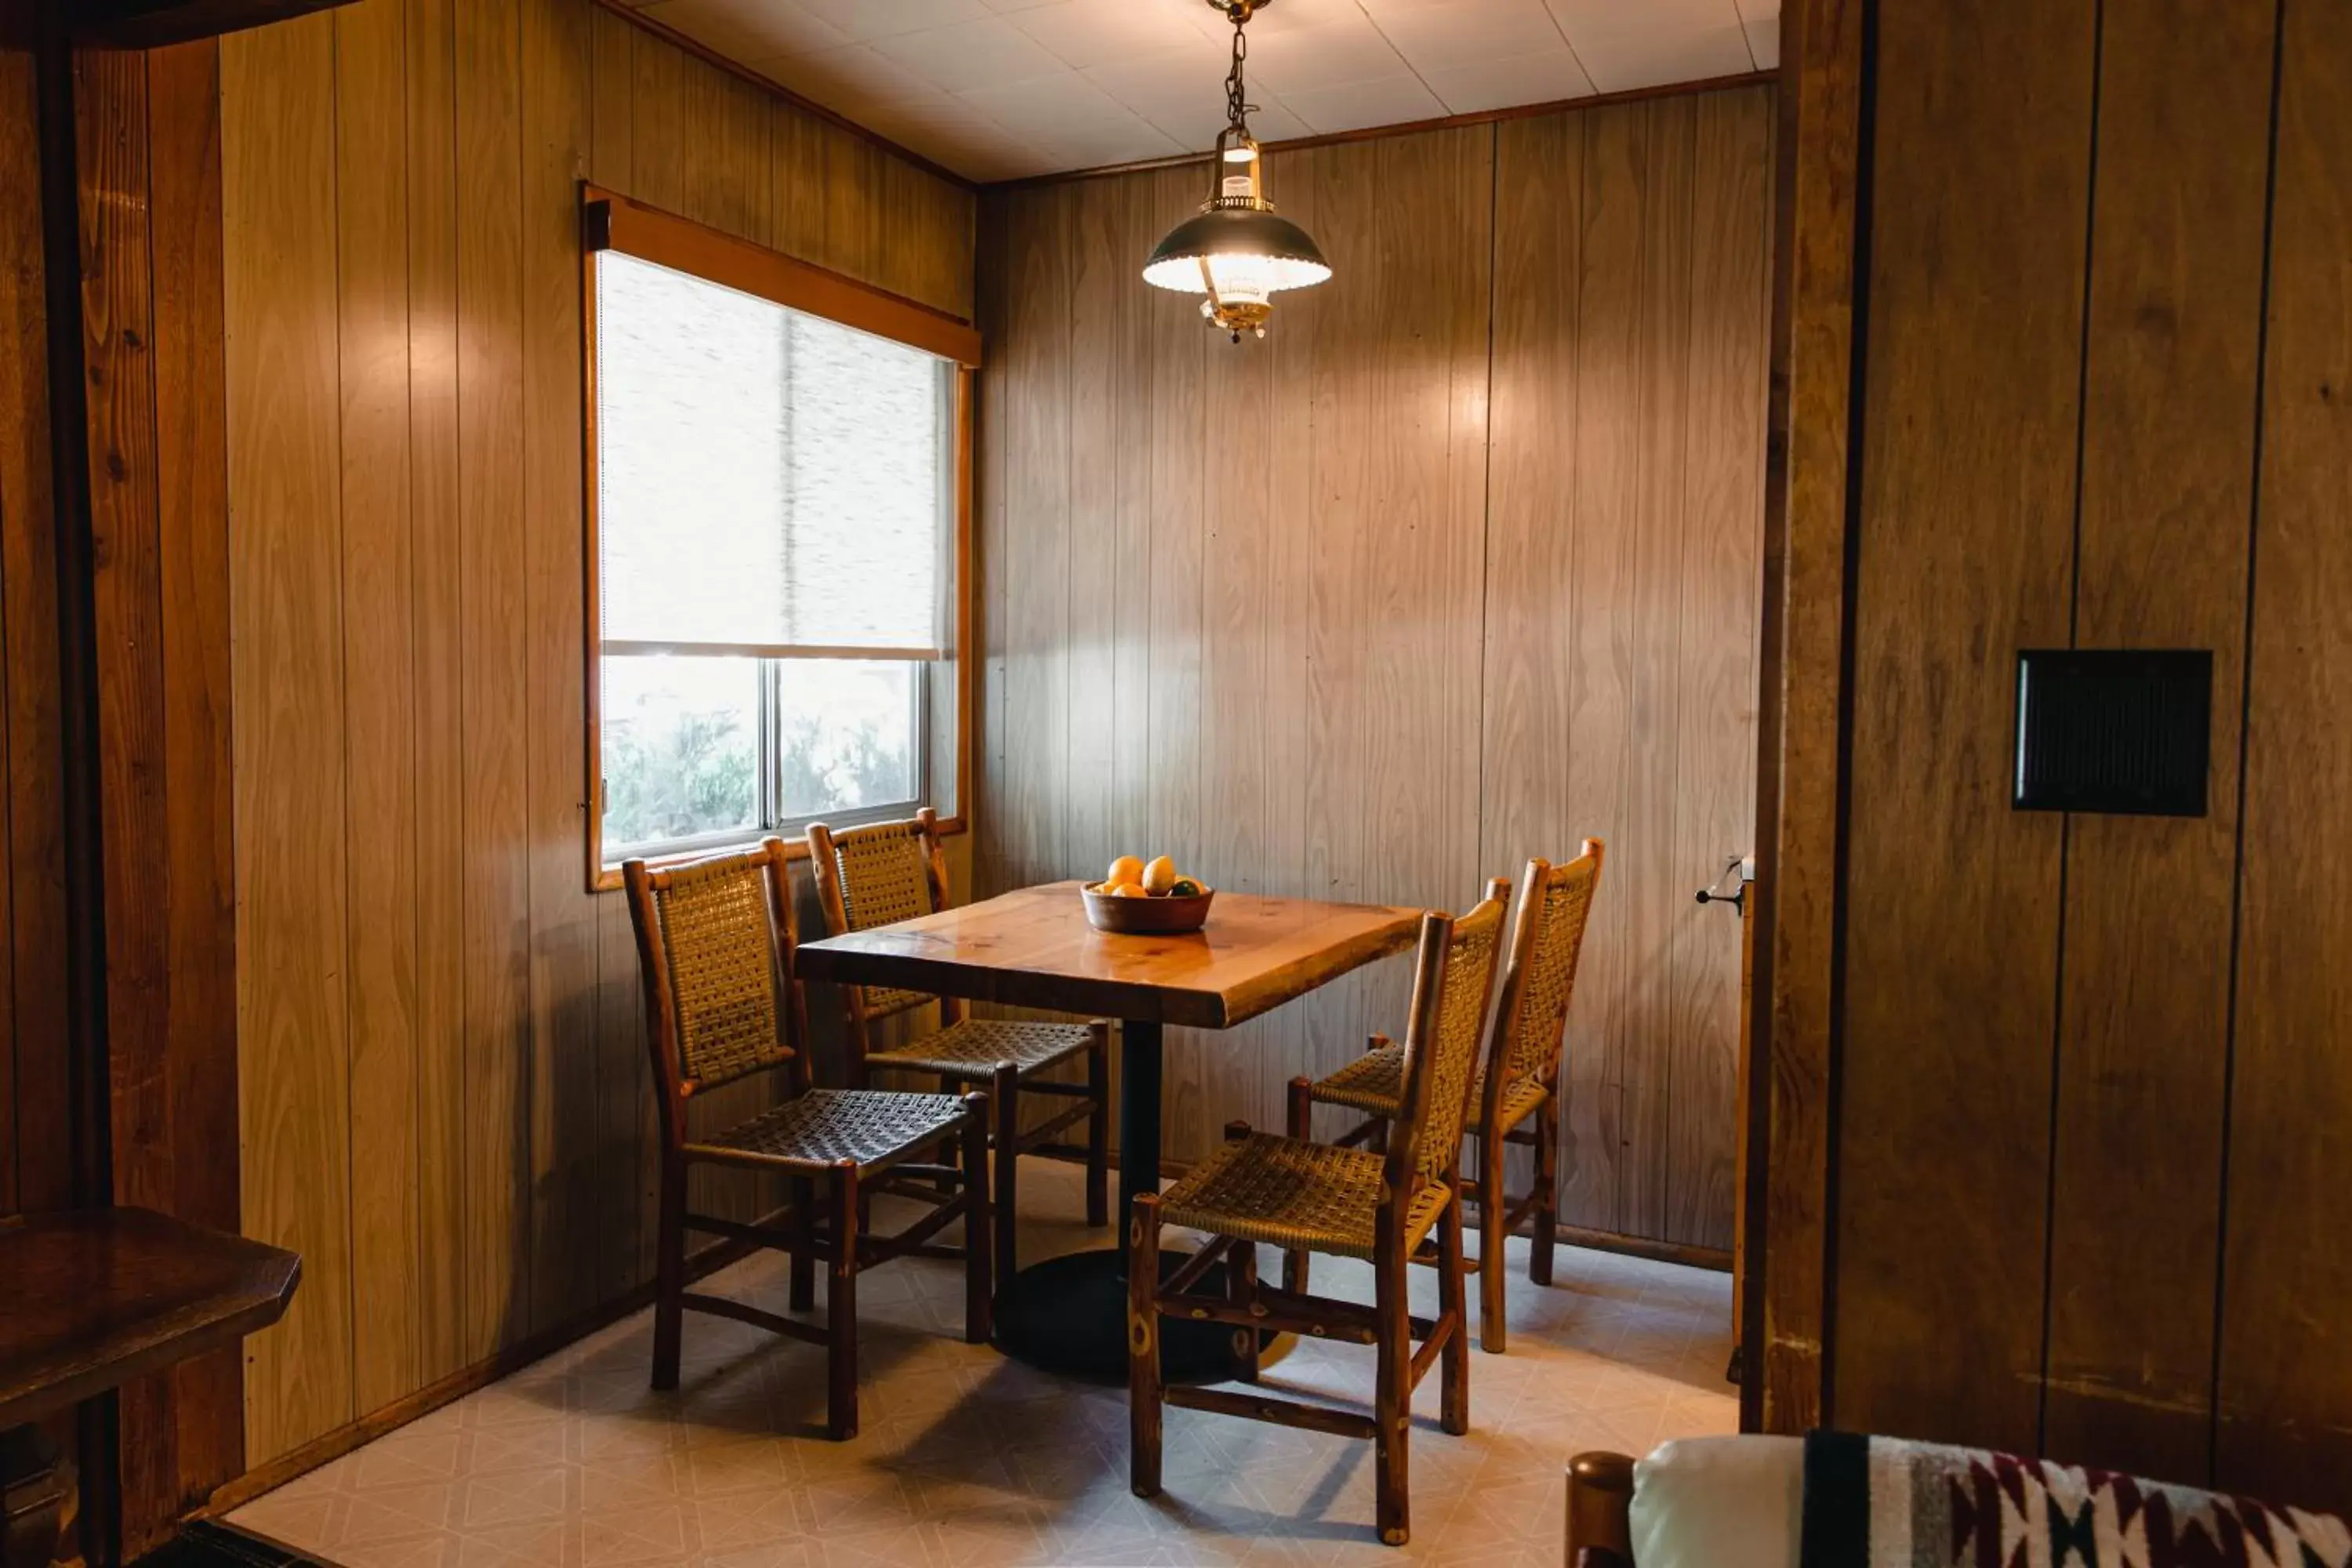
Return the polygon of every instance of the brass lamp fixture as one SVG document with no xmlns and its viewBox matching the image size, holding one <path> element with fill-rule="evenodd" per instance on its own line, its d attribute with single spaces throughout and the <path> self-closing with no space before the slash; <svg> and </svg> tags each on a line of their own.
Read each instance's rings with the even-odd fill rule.
<svg viewBox="0 0 2352 1568">
<path fill-rule="evenodd" d="M 1261 149 L 1250 132 L 1244 70 L 1246 55 L 1245 23 L 1273 0 L 1208 0 L 1233 26 L 1232 66 L 1226 81 L 1229 123 L 1217 141 L 1213 195 L 1196 215 L 1174 227 L 1158 245 L 1142 274 L 1149 284 L 1176 291 L 1204 293 L 1202 315 L 1238 344 L 1244 331 L 1264 338 L 1275 292 L 1319 284 L 1332 274 L 1315 241 L 1297 225 L 1279 216 L 1265 196 Z"/>
</svg>

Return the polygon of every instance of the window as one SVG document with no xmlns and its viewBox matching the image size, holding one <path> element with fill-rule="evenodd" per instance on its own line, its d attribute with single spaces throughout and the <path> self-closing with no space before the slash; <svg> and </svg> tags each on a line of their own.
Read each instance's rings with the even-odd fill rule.
<svg viewBox="0 0 2352 1568">
<path fill-rule="evenodd" d="M 962 623 L 958 593 L 969 513 L 968 380 L 978 345 L 969 328 L 913 304 L 592 189 L 588 196 L 592 526 L 592 777 L 601 782 L 590 845 L 592 880 L 605 886 L 623 859 L 691 854 L 804 826 L 901 816 L 929 804 L 953 823 L 962 773 Z"/>
</svg>

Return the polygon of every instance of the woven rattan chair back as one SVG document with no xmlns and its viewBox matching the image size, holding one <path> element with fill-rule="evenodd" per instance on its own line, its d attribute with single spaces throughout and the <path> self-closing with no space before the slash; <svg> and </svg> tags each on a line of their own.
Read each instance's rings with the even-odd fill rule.
<svg viewBox="0 0 2352 1568">
<path fill-rule="evenodd" d="M 1500 1070 L 1494 1092 L 1502 1100 L 1513 1087 L 1532 1078 L 1549 1086 L 1557 1085 L 1567 1016 L 1590 913 L 1601 873 L 1604 845 L 1599 839 L 1585 839 L 1578 858 L 1562 866 L 1534 858 L 1526 868 L 1496 1016 L 1497 1035 L 1492 1059 Z"/>
<path fill-rule="evenodd" d="M 1443 960 L 1433 963 L 1425 947 L 1436 932 L 1424 923 L 1423 961 L 1417 972 L 1404 1047 L 1402 1135 L 1391 1139 L 1391 1178 L 1392 1185 L 1409 1176 L 1419 1182 L 1449 1180 L 1456 1169 L 1484 1026 L 1500 949 L 1509 883 L 1497 878 L 1489 884 L 1487 899 L 1444 928 Z"/>
<path fill-rule="evenodd" d="M 807 837 L 830 934 L 864 931 L 932 913 L 948 902 L 944 854 L 933 813 L 926 807 L 913 818 L 834 832 L 822 824 L 812 825 Z M 930 994 L 898 988 L 864 986 L 850 988 L 863 1020 L 869 1022 L 912 1010 L 938 1000 Z"/>
<path fill-rule="evenodd" d="M 793 1067 L 793 1092 L 806 1087 L 804 1063 L 796 1047 L 800 1037 L 797 993 L 790 975 L 793 931 L 784 882 L 784 845 L 772 838 L 757 848 L 656 870 L 635 860 L 624 866 L 645 975 L 656 1067 L 668 1097 L 678 1099 L 775 1068 Z"/>
</svg>

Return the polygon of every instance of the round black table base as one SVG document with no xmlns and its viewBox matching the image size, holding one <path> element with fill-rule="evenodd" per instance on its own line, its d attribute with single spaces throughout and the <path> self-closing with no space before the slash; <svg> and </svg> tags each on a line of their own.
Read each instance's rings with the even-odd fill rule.
<svg viewBox="0 0 2352 1568">
<path fill-rule="evenodd" d="M 999 1295 L 995 1306 L 995 1344 L 1003 1353 L 1034 1367 L 1073 1378 L 1123 1385 L 1129 1377 L 1126 1336 L 1128 1283 L 1121 1252 L 1101 1249 L 1063 1256 L 1022 1269 Z M 1236 1372 L 1231 1326 L 1161 1318 L 1161 1377 L 1170 1384 L 1202 1384 L 1229 1380 Z M 1222 1266 L 1191 1289 L 1202 1295 L 1223 1290 Z M 1162 1252 L 1160 1259 L 1163 1280 L 1188 1260 L 1184 1254 Z"/>
</svg>

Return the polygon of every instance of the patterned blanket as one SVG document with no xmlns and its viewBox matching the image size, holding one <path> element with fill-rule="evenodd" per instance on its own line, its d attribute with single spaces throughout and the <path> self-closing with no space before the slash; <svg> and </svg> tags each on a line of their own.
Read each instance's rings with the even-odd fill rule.
<svg viewBox="0 0 2352 1568">
<path fill-rule="evenodd" d="M 2279 1510 L 2239 1498 L 1985 1451 L 1818 1431 L 1805 1439 L 1801 1568 L 2345 1568 L 2352 1559 L 2352 1532 L 2335 1516 Z"/>
</svg>

